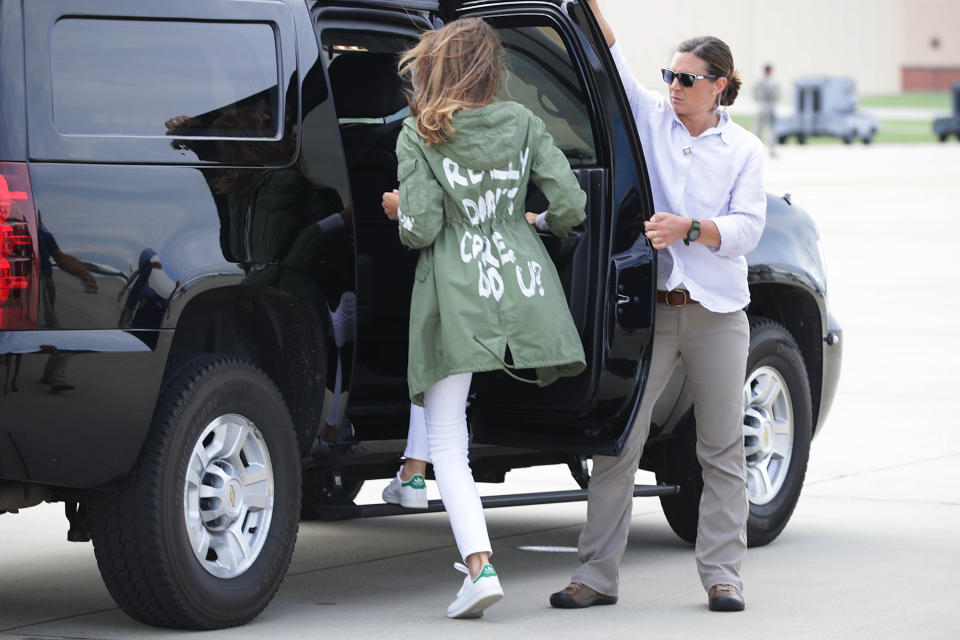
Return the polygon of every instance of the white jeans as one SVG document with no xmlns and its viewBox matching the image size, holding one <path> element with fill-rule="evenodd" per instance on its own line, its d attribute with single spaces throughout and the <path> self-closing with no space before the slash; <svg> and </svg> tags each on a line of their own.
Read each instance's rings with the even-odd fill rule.
<svg viewBox="0 0 960 640">
<path fill-rule="evenodd" d="M 468 462 L 468 437 L 465 408 L 473 373 L 451 375 L 434 384 L 425 391 L 423 414 L 429 457 L 424 457 L 422 447 L 422 432 L 416 433 L 415 415 L 418 408 L 412 408 L 406 457 L 432 461 L 441 499 L 447 512 L 462 560 L 475 553 L 492 553 L 480 498 Z"/>
<path fill-rule="evenodd" d="M 405 458 L 423 461 L 429 463 L 431 461 L 423 407 L 418 406 L 411 403 L 410 408 L 410 416 L 408 432 L 408 436 L 404 453 Z"/>
</svg>

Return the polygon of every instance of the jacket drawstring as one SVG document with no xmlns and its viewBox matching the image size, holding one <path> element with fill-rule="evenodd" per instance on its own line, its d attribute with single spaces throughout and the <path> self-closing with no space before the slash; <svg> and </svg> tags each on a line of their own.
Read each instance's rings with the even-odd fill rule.
<svg viewBox="0 0 960 640">
<path fill-rule="evenodd" d="M 473 338 L 476 342 L 493 356 L 500 364 L 506 374 L 518 381 L 530 384 L 538 384 L 537 380 L 532 380 L 524 378 L 513 373 L 511 370 L 517 368 L 508 364 L 482 341 L 479 338 L 476 334 L 473 334 Z"/>
</svg>

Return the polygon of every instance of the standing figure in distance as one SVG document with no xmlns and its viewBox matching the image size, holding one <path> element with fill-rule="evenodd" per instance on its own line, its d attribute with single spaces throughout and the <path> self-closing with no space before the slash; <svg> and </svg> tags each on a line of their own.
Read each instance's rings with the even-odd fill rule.
<svg viewBox="0 0 960 640">
<path fill-rule="evenodd" d="M 754 88 L 754 97 L 758 107 L 755 130 L 756 134 L 767 146 L 771 157 L 776 156 L 776 147 L 777 141 L 774 126 L 776 117 L 775 112 L 776 104 L 779 98 L 779 88 L 773 77 L 773 67 L 769 63 L 764 66 L 764 75 Z"/>
</svg>

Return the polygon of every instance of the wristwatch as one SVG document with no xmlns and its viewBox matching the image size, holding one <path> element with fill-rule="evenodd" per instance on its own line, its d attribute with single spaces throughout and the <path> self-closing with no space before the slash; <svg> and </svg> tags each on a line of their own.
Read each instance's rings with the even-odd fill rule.
<svg viewBox="0 0 960 640">
<path fill-rule="evenodd" d="M 683 241 L 685 246 L 686 244 L 688 247 L 691 242 L 695 242 L 700 236 L 700 221 L 695 219 L 694 219 L 691 227 L 686 237 Z"/>
</svg>

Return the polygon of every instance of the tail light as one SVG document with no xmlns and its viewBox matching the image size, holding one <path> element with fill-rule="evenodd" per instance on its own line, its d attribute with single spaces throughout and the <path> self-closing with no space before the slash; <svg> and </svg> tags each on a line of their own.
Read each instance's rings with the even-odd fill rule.
<svg viewBox="0 0 960 640">
<path fill-rule="evenodd" d="M 31 330 L 36 328 L 39 290 L 38 236 L 37 218 L 26 164 L 0 162 L 0 330 Z"/>
</svg>

